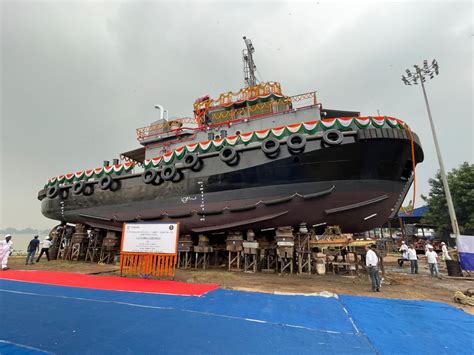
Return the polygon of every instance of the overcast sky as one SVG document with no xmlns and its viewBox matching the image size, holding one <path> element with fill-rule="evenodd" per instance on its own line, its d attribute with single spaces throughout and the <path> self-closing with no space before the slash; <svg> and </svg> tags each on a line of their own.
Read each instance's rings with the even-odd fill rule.
<svg viewBox="0 0 474 355">
<path fill-rule="evenodd" d="M 472 68 L 473 10 L 471 2 L 366 4 L 353 2 L 334 4 L 314 1 L 310 3 L 265 3 L 237 2 L 225 4 L 203 2 L 187 3 L 155 2 L 129 3 L 1 2 L 1 96 L 0 227 L 22 227 L 49 228 L 56 223 L 41 216 L 37 194 L 49 177 L 100 166 L 103 159 L 111 160 L 122 152 L 138 147 L 134 130 L 157 119 L 158 113 L 153 107 L 156 102 L 164 105 L 173 116 L 191 116 L 194 99 L 209 93 L 213 96 L 229 90 L 237 91 L 243 84 L 241 55 L 243 34 L 251 38 L 256 49 L 254 58 L 263 80 L 281 82 L 285 94 L 291 95 L 318 90 L 318 99 L 327 108 L 358 110 L 364 115 L 389 115 L 405 120 L 421 138 L 426 160 L 417 168 L 418 192 L 425 195 L 429 190 L 427 180 L 436 173 L 438 166 L 420 86 L 405 87 L 399 78 L 405 69 L 426 59 L 438 59 L 441 74 L 426 85 L 446 167 L 448 171 L 465 161 L 473 162 L 473 72 Z M 423 204 L 418 194 L 417 206 Z"/>
</svg>

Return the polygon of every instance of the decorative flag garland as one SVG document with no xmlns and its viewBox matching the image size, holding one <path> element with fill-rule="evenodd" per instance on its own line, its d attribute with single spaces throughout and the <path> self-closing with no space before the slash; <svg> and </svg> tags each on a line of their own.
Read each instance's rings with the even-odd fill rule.
<svg viewBox="0 0 474 355">
<path fill-rule="evenodd" d="M 145 169 L 156 167 L 163 163 L 168 164 L 175 160 L 180 160 L 188 153 L 216 151 L 227 145 L 234 146 L 238 144 L 248 144 L 252 142 L 264 140 L 270 136 L 280 139 L 281 138 L 296 133 L 314 134 L 319 131 L 325 131 L 329 129 L 350 130 L 354 128 L 364 129 L 371 128 L 381 128 L 387 125 L 392 128 L 404 129 L 405 125 L 403 121 L 390 117 L 349 117 L 347 118 L 340 118 L 326 119 L 310 121 L 258 131 L 245 133 L 235 136 L 189 144 L 178 148 L 172 152 L 168 152 L 161 156 L 145 160 L 144 165 Z M 131 171 L 136 164 L 132 161 L 127 163 L 87 170 L 53 177 L 48 180 L 47 186 L 52 186 L 58 184 L 70 183 L 92 178 L 99 178 L 105 175 L 115 174 L 118 175 Z"/>
<path fill-rule="evenodd" d="M 99 178 L 105 175 L 109 175 L 114 174 L 119 175 L 125 172 L 131 171 L 136 164 L 133 162 L 127 162 L 129 163 L 120 164 L 88 170 L 53 177 L 48 180 L 47 186 L 52 186 L 56 184 L 73 183 L 71 182 L 79 181 L 91 178 Z"/>
<path fill-rule="evenodd" d="M 162 156 L 145 160 L 144 164 L 145 170 L 156 167 L 163 163 L 167 164 L 171 163 L 174 159 L 179 160 L 187 153 L 193 153 L 197 152 L 202 153 L 219 150 L 226 145 L 234 146 L 238 144 L 248 144 L 252 142 L 264 140 L 270 136 L 280 139 L 281 138 L 296 133 L 314 134 L 319 131 L 325 131 L 329 129 L 350 130 L 354 128 L 362 129 L 373 128 L 381 128 L 387 125 L 392 128 L 404 129 L 404 123 L 400 120 L 390 117 L 345 117 L 343 118 L 335 118 L 310 121 L 283 126 L 269 129 L 250 132 L 215 140 L 189 144 L 178 148 L 175 151 L 169 152 Z"/>
</svg>

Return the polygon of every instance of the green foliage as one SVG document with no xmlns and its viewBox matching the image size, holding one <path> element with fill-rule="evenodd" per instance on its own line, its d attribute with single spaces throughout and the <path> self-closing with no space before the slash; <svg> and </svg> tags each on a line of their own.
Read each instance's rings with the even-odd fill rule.
<svg viewBox="0 0 474 355">
<path fill-rule="evenodd" d="M 465 161 L 459 168 L 455 169 L 448 173 L 448 181 L 459 226 L 461 233 L 468 229 L 474 229 L 474 164 L 470 165 Z M 441 233 L 452 232 L 446 199 L 442 182 L 438 172 L 435 178 L 428 180 L 431 188 L 428 196 L 421 196 L 424 201 L 428 204 L 429 210 L 422 220 L 422 223 L 431 224 L 437 226 L 437 230 Z"/>
</svg>

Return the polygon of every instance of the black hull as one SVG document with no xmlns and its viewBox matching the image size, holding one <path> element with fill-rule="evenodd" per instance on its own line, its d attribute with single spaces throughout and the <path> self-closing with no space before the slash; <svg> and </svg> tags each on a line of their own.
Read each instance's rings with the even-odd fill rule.
<svg viewBox="0 0 474 355">
<path fill-rule="evenodd" d="M 397 211 L 411 183 L 411 145 L 407 136 L 395 139 L 375 137 L 357 131 L 352 135 L 346 135 L 341 145 L 325 148 L 318 139 L 308 140 L 304 152 L 292 155 L 283 143 L 279 156 L 273 159 L 266 156 L 258 146 L 245 148 L 239 152 L 240 160 L 236 166 L 228 166 L 215 154 L 204 157 L 202 169 L 197 172 L 187 169 L 180 170 L 181 178 L 180 182 L 165 182 L 157 186 L 144 184 L 140 175 L 131 175 L 119 177 L 120 186 L 116 191 L 102 190 L 93 182 L 94 192 L 91 196 L 75 195 L 70 192 L 65 200 L 58 197 L 52 199 L 42 196 L 42 213 L 52 219 L 110 229 L 120 229 L 123 222 L 141 220 L 179 221 L 182 232 L 205 232 L 248 228 L 261 229 L 285 225 L 297 225 L 303 221 L 311 225 L 323 223 L 330 225 L 340 225 L 344 232 L 360 232 L 383 225 L 392 213 Z M 423 152 L 416 137 L 415 151 L 417 163 L 423 161 Z"/>
</svg>

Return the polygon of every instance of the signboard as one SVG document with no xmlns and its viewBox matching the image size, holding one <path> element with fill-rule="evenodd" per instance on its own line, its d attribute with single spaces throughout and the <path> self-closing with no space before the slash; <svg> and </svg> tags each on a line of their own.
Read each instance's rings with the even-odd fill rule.
<svg viewBox="0 0 474 355">
<path fill-rule="evenodd" d="M 177 250 L 179 230 L 179 223 L 124 223 L 122 231 L 122 238 L 120 258 L 120 266 L 121 274 L 132 275 L 136 275 L 144 277 L 152 276 L 159 277 L 174 277 L 177 263 Z"/>
<path fill-rule="evenodd" d="M 178 223 L 127 223 L 124 224 L 122 246 L 122 252 L 131 253 L 172 254 L 177 254 L 178 227 Z"/>
</svg>

